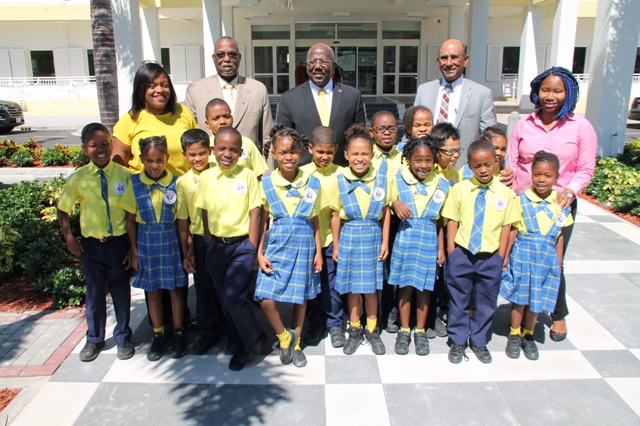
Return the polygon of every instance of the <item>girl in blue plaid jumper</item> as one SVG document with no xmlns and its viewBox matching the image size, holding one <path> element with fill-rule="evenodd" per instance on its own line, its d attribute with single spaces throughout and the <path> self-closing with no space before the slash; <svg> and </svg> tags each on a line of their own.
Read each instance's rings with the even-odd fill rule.
<svg viewBox="0 0 640 426">
<path fill-rule="evenodd" d="M 304 321 L 307 301 L 315 298 L 320 290 L 320 274 L 323 262 L 319 231 L 319 224 L 317 216 L 321 209 L 320 180 L 297 167 L 301 155 L 308 142 L 294 130 L 277 124 L 271 131 L 272 154 L 279 167 L 270 174 L 262 179 L 262 186 L 266 200 L 261 213 L 261 236 L 257 253 L 259 268 L 254 299 L 259 301 L 267 319 L 278 337 L 281 363 L 285 365 L 293 362 L 296 367 L 306 367 L 307 360 L 300 346 L 300 338 Z M 275 301 L 293 303 L 293 329 L 285 329 L 279 312 Z M 269 232 L 266 253 L 263 254 L 267 225 L 271 217 L 273 222 Z"/>
<path fill-rule="evenodd" d="M 141 159 L 144 169 L 141 174 L 132 175 L 132 184 L 126 191 L 121 202 L 122 206 L 127 212 L 127 229 L 131 245 L 131 249 L 135 273 L 131 284 L 148 292 L 148 305 L 154 331 L 152 344 L 147 356 L 149 360 L 156 361 L 161 358 L 166 341 L 163 322 L 162 288 L 170 291 L 174 327 L 173 334 L 174 340 L 171 352 L 171 358 L 180 358 L 186 354 L 186 335 L 183 325 L 183 293 L 179 288 L 188 285 L 187 277 L 183 269 L 176 224 L 176 185 L 177 177 L 165 169 L 169 155 L 165 136 L 153 136 L 140 140 Z"/>
<path fill-rule="evenodd" d="M 411 314 L 411 301 L 415 288 L 416 298 L 416 327 L 414 335 L 416 355 L 429 355 L 429 344 L 425 328 L 430 300 L 430 293 L 434 287 L 438 265 L 442 266 L 445 259 L 444 246 L 444 233 L 439 213 L 450 186 L 448 181 L 433 171 L 438 160 L 438 149 L 428 136 L 419 138 L 411 137 L 405 146 L 402 154 L 407 163 L 408 167 L 396 173 L 396 183 L 399 197 L 392 205 L 396 214 L 402 221 L 393 246 L 389 284 L 399 285 L 399 307 L 401 327 L 396 339 L 395 352 L 404 355 L 408 353 L 411 337 L 409 325 Z"/>
<path fill-rule="evenodd" d="M 532 188 L 518 197 L 522 208 L 522 217 L 512 232 L 511 242 L 515 241 L 507 270 L 503 274 L 500 295 L 512 303 L 510 333 L 505 351 L 509 358 L 519 358 L 521 348 L 527 359 L 538 360 L 539 354 L 533 335 L 538 314 L 543 311 L 554 312 L 559 287 L 564 243 L 563 228 L 573 223 L 569 207 L 563 209 L 555 202 L 557 194 L 553 187 L 557 181 L 559 173 L 559 161 L 556 155 L 540 150 L 534 157 L 532 165 Z M 521 326 L 524 322 L 524 329 L 521 334 Z"/>
<path fill-rule="evenodd" d="M 387 177 L 387 166 L 384 162 L 378 171 L 371 167 L 374 142 L 366 128 L 360 124 L 354 124 L 346 133 L 345 156 L 349 163 L 349 168 L 344 170 L 328 187 L 329 206 L 333 210 L 331 224 L 334 241 L 333 259 L 337 262 L 336 289 L 340 294 L 347 294 L 350 323 L 347 342 L 343 345 L 343 352 L 348 355 L 354 354 L 365 337 L 376 355 L 385 354 L 385 347 L 380 337 L 377 325 L 378 301 L 377 290 L 382 290 L 386 274 L 384 263 L 389 253 L 388 245 L 390 224 L 389 205 L 393 197 L 390 193 L 394 190 L 393 176 Z M 366 328 L 362 329 L 360 321 L 362 294 L 364 298 L 367 320 Z"/>
</svg>

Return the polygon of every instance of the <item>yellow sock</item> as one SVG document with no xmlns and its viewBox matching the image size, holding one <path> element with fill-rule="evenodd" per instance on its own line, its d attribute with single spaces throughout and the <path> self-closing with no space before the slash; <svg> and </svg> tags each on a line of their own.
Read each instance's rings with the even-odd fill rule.
<svg viewBox="0 0 640 426">
<path fill-rule="evenodd" d="M 400 328 L 400 332 L 403 332 L 410 333 L 411 329 L 410 328 L 406 328 L 402 327 Z"/>
<path fill-rule="evenodd" d="M 426 332 L 424 328 L 422 329 L 417 329 L 416 327 L 415 332 L 416 333 L 424 333 Z"/>
<path fill-rule="evenodd" d="M 351 327 L 358 328 L 362 327 L 361 326 L 361 322 L 359 321 L 355 322 L 350 322 Z"/>
<path fill-rule="evenodd" d="M 533 330 L 529 330 L 525 328 L 524 327 L 523 336 L 529 335 L 533 335 L 534 333 L 534 331 Z"/>
<path fill-rule="evenodd" d="M 375 329 L 377 325 L 377 318 L 372 318 L 374 319 L 367 318 L 367 328 L 369 332 L 373 332 Z"/>
<path fill-rule="evenodd" d="M 510 335 L 520 335 L 521 333 L 521 327 L 519 327 L 515 329 L 511 327 L 510 328 Z"/>
<path fill-rule="evenodd" d="M 289 347 L 292 342 L 291 341 L 291 336 L 288 330 L 286 328 L 282 334 L 276 334 L 277 337 L 280 343 L 280 348 L 285 349 Z"/>
<path fill-rule="evenodd" d="M 164 336 L 165 331 L 165 327 L 163 326 L 162 326 L 158 328 L 153 328 L 153 332 L 156 333 L 162 333 Z"/>
<path fill-rule="evenodd" d="M 301 350 L 300 344 L 301 340 L 300 337 L 297 337 L 294 348 L 294 350 Z"/>
</svg>

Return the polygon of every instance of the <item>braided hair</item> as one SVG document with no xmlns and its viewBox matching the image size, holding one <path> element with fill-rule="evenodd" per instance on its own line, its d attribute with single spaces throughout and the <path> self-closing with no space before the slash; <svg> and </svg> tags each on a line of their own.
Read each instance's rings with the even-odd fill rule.
<svg viewBox="0 0 640 426">
<path fill-rule="evenodd" d="M 357 139 L 362 139 L 369 143 L 372 149 L 375 143 L 368 130 L 364 124 L 354 123 L 345 132 L 345 136 L 346 140 L 344 149 L 347 150 L 352 142 Z"/>
<path fill-rule="evenodd" d="M 162 151 L 166 154 L 168 154 L 168 147 L 165 135 L 161 135 L 159 136 L 152 136 L 140 139 L 139 144 L 141 155 L 145 155 L 148 151 L 156 149 Z"/>
<path fill-rule="evenodd" d="M 531 89 L 530 98 L 531 102 L 537 107 L 541 107 L 539 95 L 539 90 L 544 80 L 552 74 L 561 78 L 565 87 L 566 97 L 560 110 L 553 119 L 564 119 L 575 109 L 579 96 L 579 84 L 573 73 L 567 69 L 562 67 L 551 67 L 534 78 L 530 85 Z"/>
<path fill-rule="evenodd" d="M 415 116 L 417 112 L 422 111 L 426 111 L 432 114 L 431 110 L 427 107 L 418 105 L 419 106 L 414 106 L 407 108 L 403 116 L 402 121 L 404 137 L 408 140 L 411 136 L 412 129 Z"/>
<path fill-rule="evenodd" d="M 296 130 L 292 128 L 286 127 L 282 124 L 277 124 L 270 130 L 270 144 L 271 148 L 275 150 L 275 146 L 277 141 L 282 138 L 289 137 L 292 139 L 291 149 L 296 151 L 298 150 L 302 151 L 306 149 L 309 145 L 309 141 L 307 137 L 299 134 Z"/>
<path fill-rule="evenodd" d="M 434 160 L 434 164 L 438 164 L 439 160 L 439 150 L 435 142 L 434 142 L 429 135 L 417 138 L 418 137 L 410 137 L 406 143 L 403 149 L 402 154 L 403 159 L 409 164 L 412 155 L 415 149 L 419 147 L 424 146 L 431 150 Z"/>
<path fill-rule="evenodd" d="M 495 138 L 501 136 L 505 138 L 506 140 L 506 132 L 498 125 L 494 125 L 486 128 L 482 131 L 480 138 L 486 140 L 491 141 Z"/>
<path fill-rule="evenodd" d="M 534 156 L 532 163 L 532 169 L 537 164 L 541 162 L 545 162 L 551 165 L 557 174 L 559 174 L 559 170 L 560 166 L 558 157 L 554 154 L 542 150 L 537 152 Z"/>
</svg>

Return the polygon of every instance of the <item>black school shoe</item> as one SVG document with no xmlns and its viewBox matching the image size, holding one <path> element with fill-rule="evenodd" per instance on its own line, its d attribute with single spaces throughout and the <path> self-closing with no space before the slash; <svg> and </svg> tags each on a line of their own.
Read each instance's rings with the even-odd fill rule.
<svg viewBox="0 0 640 426">
<path fill-rule="evenodd" d="M 424 356 L 428 355 L 430 353 L 430 349 L 428 337 L 426 332 L 424 333 L 418 333 L 414 332 L 415 351 L 417 355 Z"/>
<path fill-rule="evenodd" d="M 388 333 L 394 334 L 398 332 L 399 332 L 400 329 L 397 323 L 398 323 L 398 317 L 397 313 L 393 312 L 390 312 L 387 319 L 387 324 L 385 330 Z"/>
<path fill-rule="evenodd" d="M 386 350 L 385 346 L 380 337 L 379 330 L 377 327 L 371 332 L 365 326 L 364 331 L 364 335 L 370 345 L 372 350 L 375 355 L 381 355 L 385 354 Z"/>
<path fill-rule="evenodd" d="M 451 343 L 450 349 L 448 355 L 448 359 L 451 363 L 458 364 L 462 361 L 463 357 L 469 359 L 466 357 L 465 350 L 465 346 L 454 344 L 456 343 Z"/>
<path fill-rule="evenodd" d="M 243 369 L 245 365 L 244 363 L 240 361 L 240 357 L 238 354 L 234 354 L 231 359 L 229 365 L 229 369 L 233 371 L 239 371 Z"/>
<path fill-rule="evenodd" d="M 345 343 L 345 335 L 344 330 L 340 327 L 330 327 L 329 330 L 329 334 L 331 339 L 331 343 L 332 347 L 337 348 L 343 347 Z"/>
<path fill-rule="evenodd" d="M 311 325 L 304 334 L 302 340 L 306 345 L 310 346 L 314 346 L 318 345 L 321 340 L 325 337 L 327 333 L 327 329 L 326 324 L 321 324 L 319 325 Z"/>
<path fill-rule="evenodd" d="M 539 359 L 539 352 L 536 343 L 533 338 L 533 335 L 527 333 L 522 339 L 521 343 L 523 352 L 526 358 L 533 361 Z"/>
<path fill-rule="evenodd" d="M 445 337 L 448 335 L 447 330 L 447 314 L 443 314 L 442 316 L 438 316 L 435 321 L 434 330 L 436 336 L 439 337 Z"/>
<path fill-rule="evenodd" d="M 516 335 L 509 335 L 507 344 L 505 350 L 507 356 L 512 359 L 518 359 L 520 355 L 522 342 L 522 337 L 518 334 Z"/>
<path fill-rule="evenodd" d="M 470 348 L 474 353 L 480 362 L 487 364 L 492 362 L 492 357 L 487 347 L 488 346 L 478 346 L 470 345 Z"/>
<path fill-rule="evenodd" d="M 79 357 L 82 362 L 90 362 L 94 360 L 98 357 L 100 351 L 104 348 L 105 344 L 104 342 L 98 343 L 94 343 L 86 342 L 83 348 L 79 353 Z"/>
<path fill-rule="evenodd" d="M 171 349 L 171 355 L 170 355 L 172 359 L 178 359 L 183 357 L 186 353 L 187 345 L 187 340 L 186 331 L 183 327 L 182 329 L 174 329 L 173 336 L 173 343 Z"/>
<path fill-rule="evenodd" d="M 295 330 L 290 329 L 285 331 L 289 332 L 290 337 L 290 341 L 289 346 L 285 349 L 281 348 L 279 343 L 278 345 L 279 349 L 279 356 L 280 360 L 283 365 L 287 365 L 291 363 L 294 358 L 294 349 L 296 342 L 298 336 Z"/>
<path fill-rule="evenodd" d="M 411 340 L 410 332 L 399 331 L 397 334 L 396 340 L 394 348 L 395 353 L 401 355 L 405 355 L 409 353 L 409 348 Z"/>
<path fill-rule="evenodd" d="M 202 335 L 192 344 L 192 350 L 195 355 L 202 355 L 208 352 L 214 345 L 220 341 L 221 337 L 220 335 L 216 336 L 217 337 Z"/>
<path fill-rule="evenodd" d="M 347 355 L 351 355 L 355 353 L 358 348 L 362 343 L 364 337 L 363 328 L 358 326 L 358 328 L 349 326 L 347 330 L 348 336 L 347 340 L 343 347 L 343 353 Z"/>
<path fill-rule="evenodd" d="M 135 348 L 132 342 L 129 341 L 122 344 L 118 344 L 117 347 L 117 358 L 120 360 L 127 360 L 133 357 L 135 353 Z"/>
<path fill-rule="evenodd" d="M 305 355 L 301 349 L 297 349 L 299 350 L 294 350 L 292 359 L 293 365 L 299 368 L 305 367 L 307 364 L 307 359 Z"/>
<path fill-rule="evenodd" d="M 147 354 L 148 361 L 158 361 L 162 356 L 164 347 L 166 343 L 166 336 L 160 332 L 155 332 L 153 336 L 152 344 Z"/>
<path fill-rule="evenodd" d="M 248 349 L 244 353 L 239 356 L 239 360 L 244 364 L 248 364 L 254 361 L 260 354 L 263 348 L 267 342 L 267 336 L 262 330 L 260 337 L 254 341 Z M 295 344 L 295 342 L 292 343 Z"/>
</svg>

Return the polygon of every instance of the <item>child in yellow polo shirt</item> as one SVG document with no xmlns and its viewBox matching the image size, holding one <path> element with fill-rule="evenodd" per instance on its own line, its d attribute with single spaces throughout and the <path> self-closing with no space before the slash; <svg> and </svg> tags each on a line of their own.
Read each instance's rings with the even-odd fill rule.
<svg viewBox="0 0 640 426">
<path fill-rule="evenodd" d="M 220 128 L 227 126 L 233 126 L 233 117 L 229 105 L 223 99 L 215 98 L 208 102 L 205 109 L 206 113 L 206 119 L 205 123 L 207 127 L 212 133 L 212 138 L 214 138 Z M 260 178 L 268 169 L 267 165 L 258 148 L 252 140 L 243 136 L 242 139 L 242 151 L 238 160 L 238 164 L 251 170 Z M 211 155 L 210 161 L 215 163 L 215 155 Z"/>
<path fill-rule="evenodd" d="M 474 178 L 457 183 L 450 192 L 440 214 L 447 219 L 447 248 L 449 255 L 445 268 L 446 282 L 451 297 L 448 319 L 448 333 L 450 342 L 449 361 L 453 363 L 461 363 L 467 343 L 482 363 L 491 363 L 491 355 L 487 348 L 487 333 L 491 326 L 493 314 L 496 310 L 502 272 L 506 267 L 508 259 L 508 245 L 511 226 L 519 220 L 520 215 L 514 192 L 494 178 L 493 173 L 496 166 L 495 151 L 490 141 L 480 140 L 470 144 L 467 161 L 474 173 Z M 469 315 L 469 306 L 473 299 L 474 305 L 473 317 Z"/>
<path fill-rule="evenodd" d="M 392 176 L 376 171 L 370 164 L 373 153 L 374 142 L 366 128 L 360 124 L 353 124 L 346 133 L 345 156 L 349 163 L 349 168 L 331 182 L 326 191 L 329 205 L 333 211 L 331 222 L 334 244 L 333 260 L 337 262 L 336 289 L 342 294 L 347 294 L 350 322 L 348 330 L 348 338 L 343 347 L 343 352 L 349 356 L 354 353 L 366 337 L 375 355 L 382 355 L 386 351 L 377 326 L 378 310 L 378 301 L 377 290 L 382 290 L 383 282 L 386 278 L 385 262 L 389 254 L 389 227 L 390 219 L 389 206 L 394 197 L 393 193 L 395 185 Z M 360 322 L 361 300 L 363 294 L 368 324 L 363 330 Z"/>
<path fill-rule="evenodd" d="M 162 356 L 166 340 L 163 317 L 162 289 L 169 290 L 174 324 L 171 358 L 180 358 L 186 354 L 186 332 L 184 328 L 184 293 L 182 287 L 188 285 L 188 279 L 183 269 L 175 215 L 177 198 L 176 189 L 177 177 L 165 168 L 169 156 L 166 138 L 162 136 L 153 136 L 139 140 L 142 164 L 144 168 L 142 173 L 133 175 L 131 184 L 120 201 L 120 206 L 127 211 L 127 230 L 132 249 L 132 261 L 135 271 L 131 286 L 147 291 L 149 309 L 154 333 L 152 344 L 147 354 L 148 361 L 158 361 Z"/>
<path fill-rule="evenodd" d="M 69 251 L 74 255 L 81 257 L 86 281 L 86 320 L 87 324 L 86 343 L 79 355 L 81 361 L 88 362 L 94 360 L 104 346 L 107 314 L 106 307 L 106 293 L 111 293 L 116 319 L 113 336 L 118 348 L 117 357 L 122 360 L 131 358 L 136 351 L 131 341 L 132 331 L 129 326 L 130 314 L 130 285 L 131 267 L 130 248 L 126 227 L 126 212 L 118 204 L 127 187 L 131 186 L 131 174 L 129 170 L 111 161 L 112 143 L 107 128 L 99 123 L 90 123 L 84 127 L 81 133 L 82 148 L 92 162 L 72 173 L 62 192 L 57 208 L 58 219 Z M 80 222 L 82 237 L 80 243 L 71 232 L 69 216 L 78 200 L 80 204 Z"/>
<path fill-rule="evenodd" d="M 502 182 L 507 175 L 512 175 L 512 171 L 505 163 L 508 143 L 505 131 L 498 125 L 495 125 L 485 128 L 482 132 L 480 138 L 490 141 L 493 145 L 496 152 L 496 157 L 497 165 L 494 172 L 494 176 L 499 178 Z M 459 181 L 473 178 L 473 173 L 467 164 L 459 170 Z"/>
<path fill-rule="evenodd" d="M 237 164 L 242 151 L 242 137 L 238 131 L 232 127 L 223 127 L 216 134 L 214 141 L 214 152 L 218 167 L 212 167 L 200 174 L 198 196 L 194 205 L 202 210 L 204 231 L 207 244 L 206 263 L 227 320 L 234 326 L 235 344 L 235 352 L 228 365 L 231 370 L 238 371 L 258 357 L 267 340 L 266 334 L 262 331 L 247 300 L 252 272 L 255 261 L 260 229 L 260 219 L 262 200 L 259 184 L 255 172 Z"/>
<path fill-rule="evenodd" d="M 331 210 L 329 206 L 325 206 L 320 212 L 318 216 L 323 259 L 323 267 L 320 274 L 321 286 L 321 291 L 317 298 L 308 301 L 307 307 L 309 326 L 302 340 L 308 345 L 317 345 L 326 334 L 328 328 L 332 346 L 338 348 L 344 345 L 345 339 L 343 325 L 343 302 L 342 297 L 335 287 L 336 265 L 332 258 L 334 247 L 331 229 Z M 308 149 L 312 156 L 313 161 L 299 168 L 304 172 L 310 174 L 320 180 L 322 188 L 325 189 L 336 176 L 342 173 L 343 168 L 333 163 L 334 156 L 338 147 L 333 129 L 323 126 L 314 129 Z"/>
<path fill-rule="evenodd" d="M 233 332 L 225 318 L 212 279 L 206 268 L 206 246 L 202 216 L 202 211 L 195 206 L 198 193 L 198 184 L 201 173 L 213 166 L 209 161 L 211 151 L 209 135 L 201 129 L 191 129 L 184 132 L 181 138 L 183 154 L 191 166 L 191 170 L 177 180 L 176 185 L 178 200 L 178 209 L 177 214 L 179 234 L 182 252 L 187 254 L 184 259 L 183 264 L 186 271 L 193 274 L 196 293 L 196 320 L 201 334 L 192 346 L 193 354 L 200 355 L 205 353 L 220 340 L 223 330 L 231 347 L 235 344 Z"/>
</svg>

